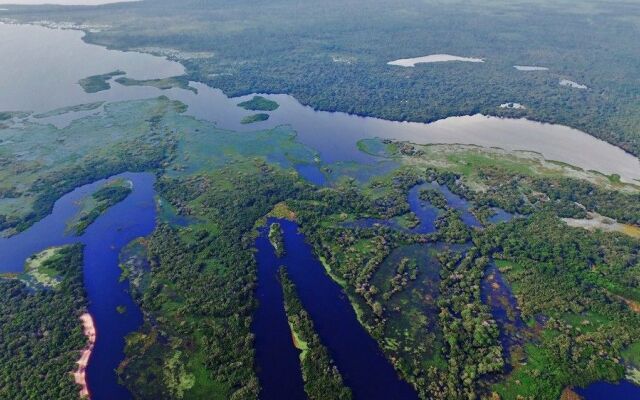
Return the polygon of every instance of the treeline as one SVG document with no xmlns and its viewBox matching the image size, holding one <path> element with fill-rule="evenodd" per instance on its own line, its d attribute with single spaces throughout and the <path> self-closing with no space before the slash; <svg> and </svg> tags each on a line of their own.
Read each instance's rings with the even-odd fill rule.
<svg viewBox="0 0 640 400">
<path fill-rule="evenodd" d="M 31 212 L 21 217 L 15 217 L 0 215 L 0 230 L 14 228 L 18 231 L 23 231 L 39 220 L 50 214 L 56 201 L 65 194 L 80 186 L 124 172 L 139 172 L 148 171 L 161 166 L 163 162 L 171 155 L 175 142 L 171 137 L 164 134 L 158 125 L 151 130 L 155 133 L 148 138 L 132 140 L 128 142 L 115 144 L 111 147 L 108 155 L 98 155 L 94 154 L 84 157 L 74 165 L 59 169 L 55 169 L 36 181 L 29 190 L 35 197 Z M 151 121 L 150 125 L 154 125 L 159 123 Z"/>
<path fill-rule="evenodd" d="M 322 344 L 318 335 L 315 331 L 312 320 L 300 302 L 294 283 L 290 280 L 284 267 L 280 267 L 278 272 L 283 290 L 286 314 L 293 333 L 298 338 L 302 341 L 300 345 L 304 346 L 300 359 L 305 391 L 311 400 L 348 400 L 352 398 L 351 390 L 345 385 L 339 371 L 333 362 L 326 347 Z"/>
<path fill-rule="evenodd" d="M 260 391 L 254 368 L 253 336 L 250 329 L 255 303 L 256 266 L 252 250 L 254 240 L 251 234 L 256 220 L 265 215 L 277 204 L 287 199 L 296 199 L 311 188 L 297 179 L 296 173 L 283 171 L 257 160 L 240 163 L 209 173 L 185 178 L 162 177 L 158 182 L 159 193 L 175 206 L 196 216 L 202 223 L 178 230 L 162 224 L 158 227 L 148 242 L 150 269 L 148 283 L 140 301 L 146 316 L 144 327 L 128 339 L 125 360 L 119 369 L 119 376 L 136 398 L 189 398 L 201 396 L 218 399 L 255 399 Z"/>
<path fill-rule="evenodd" d="M 447 361 L 447 368 L 443 370 L 432 368 L 428 371 L 428 392 L 422 391 L 422 396 L 443 399 L 469 399 L 478 398 L 480 393 L 486 392 L 485 380 L 488 376 L 502 372 L 504 365 L 502 354 L 502 347 L 498 339 L 499 334 L 498 327 L 491 314 L 490 308 L 482 302 L 480 294 L 480 283 L 488 260 L 476 250 L 471 248 L 465 256 L 457 253 L 444 252 L 439 255 L 441 270 L 440 292 L 438 303 L 440 309 L 438 322 L 443 336 L 443 351 Z"/>
<path fill-rule="evenodd" d="M 624 349 L 640 337 L 640 316 L 629 308 L 624 299 L 637 300 L 640 286 L 637 270 L 640 260 L 640 242 L 620 234 L 591 233 L 579 228 L 570 228 L 550 212 L 536 214 L 529 219 L 494 226 L 473 239 L 483 254 L 493 254 L 495 258 L 505 261 L 500 270 L 511 284 L 524 318 L 534 324 L 539 333 L 535 342 L 527 344 L 524 349 L 529 362 L 518 366 L 512 375 L 497 386 L 498 392 L 511 399 L 519 395 L 542 399 L 557 399 L 565 385 L 584 385 L 597 380 L 616 381 L 624 377 L 624 368 L 619 362 Z M 527 385 L 517 385 L 516 380 L 527 381 Z"/>
<path fill-rule="evenodd" d="M 75 383 L 71 373 L 76 370 L 80 352 L 87 344 L 87 339 L 83 332 L 79 317 L 86 310 L 87 304 L 83 283 L 83 247 L 79 244 L 60 248 L 54 256 L 43 262 L 43 267 L 54 269 L 62 280 L 55 289 L 31 289 L 18 279 L 0 279 L 0 371 L 0 399 L 79 399 L 80 388 Z"/>
<path fill-rule="evenodd" d="M 73 226 L 76 235 L 82 235 L 91 224 L 101 215 L 112 206 L 124 200 L 133 190 L 126 182 L 120 181 L 106 184 L 90 196 L 97 202 L 88 212 L 82 214 Z"/>
</svg>

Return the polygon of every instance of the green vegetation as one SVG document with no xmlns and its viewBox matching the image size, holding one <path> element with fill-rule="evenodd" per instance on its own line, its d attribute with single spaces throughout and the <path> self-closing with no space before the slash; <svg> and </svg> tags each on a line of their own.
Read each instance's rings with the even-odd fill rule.
<svg viewBox="0 0 640 400">
<path fill-rule="evenodd" d="M 115 79 L 116 82 L 125 86 L 148 86 L 157 88 L 162 90 L 166 90 L 174 88 L 178 88 L 191 91 L 197 94 L 197 89 L 190 86 L 188 77 L 184 76 L 180 76 L 176 77 L 173 77 L 157 79 L 142 80 L 138 80 L 126 77 L 122 77 Z"/>
<path fill-rule="evenodd" d="M 127 74 L 123 71 L 117 70 L 112 72 L 98 75 L 91 76 L 81 79 L 78 83 L 83 89 L 86 93 L 96 93 L 102 91 L 108 90 L 112 87 L 109 82 L 112 78 Z"/>
<path fill-rule="evenodd" d="M 81 118 L 72 122 L 69 126 L 59 129 L 49 124 L 25 123 L 20 127 L 0 130 L 0 138 L 4 141 L 1 152 L 6 168 L 0 169 L 0 230 L 9 235 L 23 230 L 50 213 L 57 199 L 79 186 L 126 171 L 144 171 L 161 166 L 175 144 L 175 132 L 171 124 L 181 117 L 185 106 L 162 97 L 156 99 L 106 104 L 103 116 Z"/>
<path fill-rule="evenodd" d="M 569 125 L 616 144 L 635 154 L 640 154 L 638 99 L 638 67 L 633 61 L 640 58 L 640 49 L 626 44 L 640 42 L 637 5 L 621 0 L 603 2 L 592 0 L 579 2 L 540 0 L 521 0 L 507 8 L 499 1 L 429 1 L 398 0 L 391 11 L 384 0 L 356 0 L 345 6 L 343 1 L 306 2 L 300 7 L 291 7 L 290 0 L 273 0 L 257 7 L 253 2 L 242 2 L 229 7 L 227 2 L 187 0 L 178 5 L 172 1 L 163 0 L 146 3 L 111 5 L 107 14 L 101 7 L 71 8 L 14 8 L 2 14 L 23 22 L 44 20 L 110 26 L 98 32 L 88 32 L 84 40 L 117 49 L 153 48 L 172 49 L 176 52 L 208 55 L 182 58 L 190 78 L 222 89 L 231 96 L 255 93 L 290 93 L 304 104 L 328 111 L 340 111 L 395 120 L 432 121 L 450 116 L 481 113 L 502 116 L 521 117 Z M 411 69 L 386 64 L 390 61 L 436 53 L 483 58 L 485 63 L 445 63 L 421 64 Z M 562 78 L 586 84 L 589 90 L 578 90 L 558 85 Z M 527 72 L 514 70 L 513 65 L 536 65 L 548 67 L 549 71 Z M 519 110 L 499 108 L 504 102 L 519 102 L 527 108 Z"/>
<path fill-rule="evenodd" d="M 285 253 L 284 243 L 282 230 L 280 224 L 276 222 L 271 224 L 269 228 L 268 238 L 270 242 L 274 248 L 275 253 L 277 257 L 282 257 Z"/>
<path fill-rule="evenodd" d="M 269 118 L 269 114 L 263 113 L 258 113 L 260 114 L 255 114 L 244 117 L 241 121 L 242 124 L 249 124 L 268 120 Z"/>
<path fill-rule="evenodd" d="M 338 370 L 333 363 L 326 347 L 320 342 L 320 338 L 315 331 L 311 318 L 304 309 L 296 292 L 296 287 L 289 278 L 284 267 L 280 267 L 279 274 L 284 294 L 285 308 L 293 336 L 304 344 L 300 358 L 305 390 L 310 400 L 329 400 L 334 399 L 347 400 L 352 398 L 350 389 L 346 387 Z"/>
<path fill-rule="evenodd" d="M 55 288 L 60 284 L 59 271 L 55 268 L 60 260 L 65 256 L 64 247 L 51 247 L 43 251 L 28 258 L 25 264 L 25 272 L 18 277 L 29 286 L 44 288 Z"/>
<path fill-rule="evenodd" d="M 585 385 L 595 380 L 616 381 L 624 377 L 624 368 L 618 361 L 640 332 L 640 316 L 614 293 L 638 293 L 637 273 L 640 243 L 617 234 L 589 233 L 578 228 L 570 228 L 553 216 L 543 212 L 525 220 L 494 226 L 475 240 L 483 252 L 497 252 L 493 255 L 503 260 L 500 269 L 512 284 L 525 320 L 534 320 L 539 332 L 535 341 L 524 346 L 527 362 L 517 366 L 504 382 L 496 386 L 496 390 L 507 399 L 515 398 L 519 395 L 543 399 L 558 398 L 563 387 L 570 385 Z"/>
<path fill-rule="evenodd" d="M 448 203 L 444 195 L 439 190 L 431 188 L 421 189 L 419 193 L 419 198 L 423 201 L 428 202 L 432 205 L 437 208 L 444 209 L 448 208 Z"/>
<path fill-rule="evenodd" d="M 68 230 L 77 235 L 82 235 L 86 230 L 97 218 L 114 205 L 124 200 L 133 191 L 131 182 L 123 179 L 117 179 L 105 184 L 90 196 L 88 196 L 82 200 L 81 209 L 76 217 L 69 222 Z"/>
<path fill-rule="evenodd" d="M 104 115 L 79 119 L 62 129 L 26 121 L 24 126 L 1 130 L 3 167 L 0 171 L 0 222 L 8 234 L 24 228 L 48 213 L 56 199 L 73 188 L 123 171 L 153 171 L 157 176 L 157 194 L 178 217 L 189 217 L 190 225 L 160 223 L 152 236 L 131 242 L 119 256 L 124 278 L 129 278 L 132 294 L 144 312 L 144 326 L 127 337 L 125 361 L 118 368 L 118 376 L 137 398 L 176 398 L 255 399 L 260 391 L 255 371 L 251 319 L 255 306 L 256 269 L 253 246 L 257 227 L 266 222 L 265 215 L 295 219 L 330 275 L 345 289 L 359 319 L 403 378 L 409 381 L 424 399 L 483 398 L 496 391 L 504 400 L 527 396 L 539 399 L 556 399 L 565 386 L 582 385 L 600 379 L 615 381 L 624 377 L 625 368 L 637 363 L 637 339 L 640 335 L 640 317 L 635 308 L 640 300 L 640 241 L 618 233 L 594 232 L 567 226 L 561 218 L 581 218 L 592 211 L 631 224 L 639 223 L 639 188 L 595 173 L 543 160 L 540 156 L 458 145 L 419 146 L 414 144 L 371 139 L 360 143 L 360 147 L 385 159 L 365 166 L 357 163 L 322 164 L 317 153 L 295 141 L 295 132 L 285 127 L 241 134 L 217 129 L 213 124 L 184 115 L 184 105 L 163 98 L 106 104 Z M 418 222 L 407 201 L 408 190 L 425 182 L 437 182 L 470 202 L 474 214 L 485 223 L 495 207 L 523 216 L 502 224 L 471 230 L 462 221 L 459 212 L 448 207 L 440 192 L 426 190 L 419 197 L 441 208 L 434 234 L 416 234 L 389 226 L 412 227 Z M 339 396 L 347 396 L 337 374 L 296 298 L 286 305 L 295 336 L 307 345 L 303 361 L 308 393 L 323 399 L 328 386 Z M 482 285 L 490 259 L 495 259 L 505 282 L 510 285 L 525 322 L 507 360 L 499 336 L 504 328 L 482 301 Z M 65 275 L 49 264 L 49 256 L 34 269 L 39 293 L 59 293 L 65 289 Z M 331 184 L 319 188 L 304 182 L 295 171 L 296 164 L 314 162 L 326 173 Z M 126 194 L 120 181 L 120 188 L 102 187 L 89 202 L 110 202 Z M 34 294 L 15 279 L 1 285 L 20 285 L 25 294 L 2 313 L 6 319 Z M 393 220 L 394 224 L 357 227 L 348 223 L 368 218 Z M 270 226 L 270 241 L 281 244 L 281 232 Z M 295 289 L 282 282 L 291 299 Z M 77 315 L 70 311 L 57 322 Z"/>
<path fill-rule="evenodd" d="M 280 105 L 276 102 L 265 98 L 261 96 L 254 96 L 251 100 L 245 101 L 238 104 L 238 106 L 247 110 L 256 111 L 272 111 L 276 110 Z"/>
<path fill-rule="evenodd" d="M 146 282 L 140 299 L 141 307 L 149 317 L 141 331 L 128 337 L 126 350 L 127 358 L 119 367 L 119 375 L 136 397 L 149 398 L 176 396 L 182 392 L 174 390 L 178 381 L 194 384 L 183 392 L 185 399 L 202 392 L 212 399 L 255 398 L 258 392 L 258 384 L 253 367 L 251 316 L 254 308 L 255 262 L 253 258 L 251 233 L 256 221 L 284 200 L 294 198 L 305 186 L 298 181 L 294 172 L 286 172 L 257 160 L 247 161 L 191 176 L 172 177 L 164 176 L 157 183 L 162 197 L 197 217 L 202 223 L 179 229 L 161 225 L 147 242 L 150 266 L 141 282 Z M 164 365 L 174 358 L 175 374 L 168 376 Z"/>
<path fill-rule="evenodd" d="M 82 269 L 82 245 L 73 245 L 56 249 L 55 254 L 41 261 L 40 270 L 51 271 L 61 279 L 55 287 L 43 287 L 31 288 L 20 279 L 0 279 L 0 363 L 0 398 L 9 399 L 78 399 L 80 389 L 74 382 L 72 374 L 81 351 L 87 344 L 79 317 L 84 311 L 87 305 L 83 286 Z"/>
<path fill-rule="evenodd" d="M 97 109 L 101 107 L 105 102 L 101 101 L 97 102 L 83 104 L 56 109 L 48 112 L 33 115 L 34 118 L 38 119 L 47 118 L 60 115 L 66 114 L 72 112 L 92 111 Z"/>
</svg>

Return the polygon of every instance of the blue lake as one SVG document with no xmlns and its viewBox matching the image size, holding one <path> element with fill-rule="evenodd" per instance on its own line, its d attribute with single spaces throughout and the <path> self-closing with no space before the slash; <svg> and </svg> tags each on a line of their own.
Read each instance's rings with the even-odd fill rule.
<svg viewBox="0 0 640 400">
<path fill-rule="evenodd" d="M 133 192 L 123 201 L 115 205 L 102 215 L 79 237 L 65 235 L 66 222 L 78 212 L 78 201 L 96 190 L 106 180 L 102 180 L 78 188 L 58 200 L 51 214 L 35 224 L 28 230 L 10 238 L 0 239 L 0 252 L 3 256 L 0 272 L 21 272 L 27 257 L 49 247 L 79 242 L 84 244 L 84 280 L 89 302 L 89 311 L 93 318 L 97 332 L 96 342 L 87 369 L 87 380 L 92 400 L 128 399 L 131 395 L 124 387 L 118 384 L 115 370 L 124 357 L 125 336 L 139 327 L 143 321 L 141 311 L 128 292 L 128 282 L 119 282 L 118 256 L 121 249 L 135 238 L 148 235 L 153 231 L 156 221 L 156 209 L 154 201 L 154 175 L 147 173 L 126 173 L 115 176 L 133 181 Z M 121 314 L 116 311 L 118 305 L 126 306 L 126 313 Z"/>
<path fill-rule="evenodd" d="M 393 367 L 385 357 L 376 342 L 358 321 L 355 312 L 342 288 L 326 274 L 324 268 L 315 256 L 294 222 L 278 220 L 282 226 L 286 253 L 282 258 L 276 258 L 266 237 L 267 228 L 261 229 L 261 235 L 257 242 L 258 250 L 259 285 L 261 293 L 272 293 L 271 300 L 262 298 L 257 314 L 262 313 L 261 308 L 277 311 L 283 316 L 274 317 L 276 321 L 282 320 L 285 314 L 283 306 L 279 298 L 281 289 L 277 278 L 277 268 L 281 265 L 286 266 L 289 276 L 296 285 L 302 304 L 311 317 L 321 341 L 328 349 L 347 386 L 351 388 L 355 399 L 379 400 L 394 399 L 416 399 L 417 395 L 409 384 L 401 380 Z M 290 333 L 280 321 L 275 329 L 270 325 L 265 326 L 256 322 L 254 328 L 257 355 L 265 354 L 270 350 L 261 348 L 274 329 L 283 337 L 282 346 L 288 341 L 288 346 L 293 348 Z M 259 372 L 277 365 L 294 363 L 293 356 L 287 351 L 286 360 L 280 359 L 274 364 L 261 364 L 269 359 L 257 357 Z M 286 392 L 298 393 L 297 379 L 281 376 L 279 383 L 282 387 L 293 381 L 292 389 L 280 388 Z M 261 384 L 277 385 L 277 382 L 270 381 L 271 377 L 260 373 Z M 287 367 L 288 373 L 297 374 L 292 365 Z M 273 393 L 275 389 L 264 388 L 263 392 Z M 268 223 L 276 221 L 272 219 Z"/>
</svg>

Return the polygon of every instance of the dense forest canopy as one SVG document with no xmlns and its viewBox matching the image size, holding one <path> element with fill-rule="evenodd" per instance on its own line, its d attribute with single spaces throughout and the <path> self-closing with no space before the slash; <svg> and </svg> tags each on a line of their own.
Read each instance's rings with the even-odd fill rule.
<svg viewBox="0 0 640 400">
<path fill-rule="evenodd" d="M 141 2 L 114 4 L 97 7 L 13 7 L 2 15 L 22 21 L 60 21 L 99 27 L 88 32 L 85 40 L 115 48 L 159 52 L 174 49 L 185 66 L 189 77 L 223 89 L 228 94 L 237 95 L 255 92 L 289 93 L 304 103 L 323 110 L 347 112 L 396 120 L 431 121 L 449 116 L 481 113 L 500 116 L 523 117 L 573 126 L 615 144 L 635 154 L 640 154 L 639 116 L 640 5 L 631 1 L 601 2 L 597 1 L 563 2 L 544 0 L 473 2 L 396 0 L 310 1 L 275 0 L 267 2 L 248 1 L 148 0 Z M 416 65 L 415 69 L 388 65 L 389 61 L 440 53 L 482 58 L 484 63 L 454 62 Z M 547 67 L 549 71 L 518 71 L 514 65 Z M 558 84 L 563 80 L 575 82 L 589 89 L 579 89 Z M 499 108 L 509 101 L 525 105 L 520 109 Z"/>
<path fill-rule="evenodd" d="M 126 337 L 125 358 L 114 373 L 135 399 L 257 399 L 260 393 L 253 321 L 258 306 L 255 237 L 270 217 L 294 221 L 326 273 L 339 286 L 357 318 L 397 376 L 409 383 L 421 399 L 556 399 L 575 395 L 569 389 L 599 381 L 640 380 L 640 187 L 603 174 L 544 159 L 542 155 L 463 145 L 423 145 L 380 139 L 362 139 L 357 148 L 371 155 L 371 163 L 324 162 L 321 154 L 297 141 L 290 126 L 236 133 L 188 115 L 185 104 L 163 97 L 106 104 L 99 114 L 81 117 L 62 129 L 28 120 L 1 133 L 0 230 L 8 236 L 24 231 L 50 213 L 56 200 L 76 187 L 126 171 L 154 172 L 158 211 L 154 233 L 131 242 L 120 255 L 122 276 L 144 315 L 144 323 Z M 13 6 L 1 15 L 25 22 L 46 20 L 79 24 L 88 30 L 85 40 L 105 46 L 164 54 L 167 49 L 186 66 L 186 76 L 146 81 L 124 80 L 125 84 L 184 89 L 188 80 L 202 81 L 231 95 L 285 92 L 316 108 L 400 120 L 431 121 L 449 116 L 480 113 L 569 124 L 640 155 L 640 5 L 633 2 L 518 0 L 512 2 L 411 0 L 294 1 L 147 0 L 95 7 Z M 81 245 L 60 248 L 37 277 L 2 275 L 0 285 L 0 398 L 76 398 L 79 392 L 70 375 L 85 340 L 78 317 L 87 307 L 83 283 Z M 309 399 L 352 398 L 352 392 L 328 343 L 303 303 L 293 275 L 279 272 L 284 296 L 282 311 L 302 352 L 301 373 Z M 131 193 L 131 187 L 124 181 L 104 186 L 84 199 L 76 216 L 81 232 Z M 406 67 L 387 65 L 392 60 L 440 54 L 483 58 L 483 62 L 439 62 Z M 278 259 L 287 259 L 287 238 L 279 222 L 265 228 Z M 240 105 L 250 110 L 273 111 L 279 104 L 258 96 Z M 97 75 L 82 82 L 88 92 L 110 90 L 105 76 Z M 300 167 L 315 167 L 323 185 L 305 179 Z M 549 70 L 521 71 L 515 65 L 545 67 Z M 525 108 L 499 108 L 506 102 L 520 102 Z M 256 122 L 269 116 L 260 112 L 244 122 Z M 14 114 L 3 112 L 0 120 L 11 121 Z"/>
</svg>

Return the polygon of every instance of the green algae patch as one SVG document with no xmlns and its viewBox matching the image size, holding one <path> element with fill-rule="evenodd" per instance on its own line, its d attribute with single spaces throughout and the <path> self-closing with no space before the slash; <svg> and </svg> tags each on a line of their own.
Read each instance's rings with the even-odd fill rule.
<svg viewBox="0 0 640 400">
<path fill-rule="evenodd" d="M 265 113 L 258 113 L 260 114 L 255 114 L 244 117 L 241 121 L 242 124 L 250 124 L 265 121 L 269 119 L 269 115 Z"/>
<path fill-rule="evenodd" d="M 8 274 L 2 277 L 10 279 L 18 279 L 26 284 L 28 287 L 36 289 L 57 289 L 63 280 L 63 277 L 59 268 L 61 262 L 69 252 L 72 245 L 65 245 L 67 246 L 51 247 L 46 249 L 29 257 L 25 263 L 25 272 L 21 274 Z"/>
<path fill-rule="evenodd" d="M 97 109 L 104 104 L 103 100 L 98 102 L 94 102 L 60 108 L 52 110 L 47 112 L 34 115 L 33 117 L 37 119 L 47 118 L 62 115 L 73 112 L 77 112 L 92 111 Z"/>
</svg>

